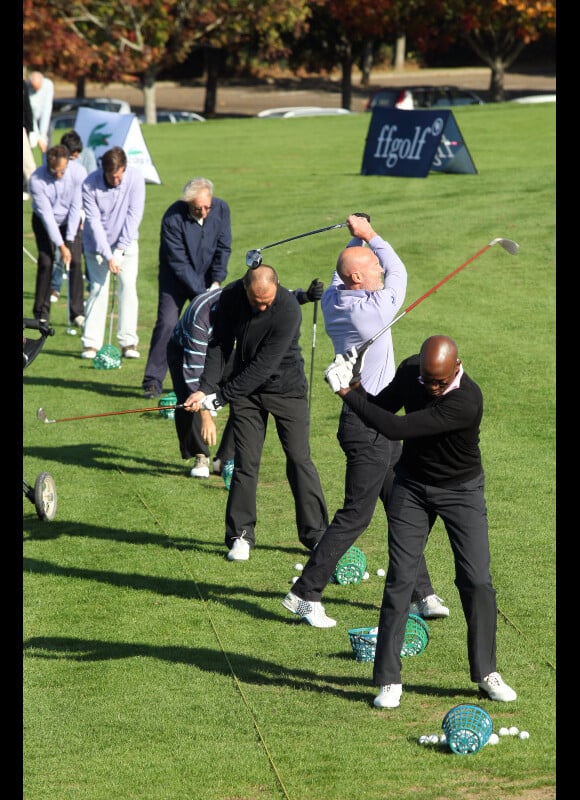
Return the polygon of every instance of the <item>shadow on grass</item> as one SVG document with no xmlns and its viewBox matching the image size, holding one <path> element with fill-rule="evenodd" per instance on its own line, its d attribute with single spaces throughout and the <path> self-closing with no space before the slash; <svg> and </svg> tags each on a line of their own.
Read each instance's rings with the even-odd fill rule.
<svg viewBox="0 0 580 800">
<path fill-rule="evenodd" d="M 149 592 L 161 596 L 174 597 L 187 600 L 196 600 L 221 603 L 254 619 L 276 621 L 281 621 L 292 625 L 301 624 L 296 616 L 291 616 L 280 607 L 280 613 L 272 613 L 259 602 L 264 599 L 281 601 L 285 592 L 260 591 L 245 584 L 226 586 L 222 583 L 212 583 L 188 579 L 182 580 L 132 573 L 121 573 L 72 567 L 63 567 L 52 562 L 30 558 L 23 558 L 23 572 L 93 581 L 111 586 Z M 371 603 L 355 603 L 350 595 L 343 598 L 333 598 L 333 605 L 343 605 L 349 609 L 356 608 L 376 612 L 376 607 Z"/>
<path fill-rule="evenodd" d="M 132 658 L 152 658 L 174 664 L 184 664 L 210 673 L 231 676 L 233 671 L 237 679 L 248 684 L 277 686 L 306 691 L 314 691 L 334 694 L 342 699 L 373 704 L 368 691 L 341 690 L 341 687 L 351 686 L 357 679 L 350 676 L 338 675 L 321 677 L 317 672 L 292 666 L 290 675 L 288 666 L 277 664 L 269 660 L 208 648 L 162 646 L 66 637 L 32 637 L 24 642 L 24 652 L 30 658 L 84 662 L 111 661 Z M 454 697 L 458 694 L 464 695 L 477 694 L 476 690 L 466 692 L 464 687 L 442 689 L 428 685 L 405 683 L 405 693 L 444 697 Z"/>
</svg>

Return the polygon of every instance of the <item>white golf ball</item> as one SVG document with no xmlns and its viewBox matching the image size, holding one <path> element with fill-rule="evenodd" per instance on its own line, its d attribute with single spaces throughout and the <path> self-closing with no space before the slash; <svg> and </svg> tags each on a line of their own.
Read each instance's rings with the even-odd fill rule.
<svg viewBox="0 0 580 800">
<path fill-rule="evenodd" d="M 505 727 L 501 727 L 498 732 L 499 734 L 499 736 L 505 736 L 509 735 L 509 729 Z"/>
<path fill-rule="evenodd" d="M 437 734 L 431 734 L 429 737 L 429 742 L 432 744 L 438 744 L 439 742 L 439 738 Z"/>
<path fill-rule="evenodd" d="M 499 737 L 496 733 L 492 733 L 489 738 L 488 740 L 488 744 L 495 745 L 497 745 L 499 741 Z"/>
<path fill-rule="evenodd" d="M 509 733 L 511 736 L 515 736 L 518 735 L 519 731 L 519 729 L 515 726 L 511 726 L 509 729 Z"/>
<path fill-rule="evenodd" d="M 302 571 L 303 570 L 303 566 L 301 563 L 297 563 L 294 565 L 294 569 L 298 571 Z"/>
<path fill-rule="evenodd" d="M 528 731 L 523 730 L 519 732 L 519 738 L 523 740 L 529 739 L 530 734 L 529 733 Z"/>
<path fill-rule="evenodd" d="M 299 578 L 298 576 L 294 576 L 292 579 L 292 583 L 294 584 Z"/>
<path fill-rule="evenodd" d="M 384 577 L 386 574 L 385 570 L 383 568 L 379 568 L 376 572 L 376 575 L 380 577 Z"/>
<path fill-rule="evenodd" d="M 421 735 L 418 740 L 418 743 L 422 745 L 424 745 L 428 743 L 429 739 L 429 737 L 425 735 Z"/>
<path fill-rule="evenodd" d="M 445 734 L 440 734 L 439 737 L 439 741 L 441 744 L 445 744 L 447 742 L 447 738 Z"/>
<path fill-rule="evenodd" d="M 368 571 L 365 571 L 363 575 L 363 580 L 368 580 L 370 576 L 369 575 Z"/>
<path fill-rule="evenodd" d="M 72 328 L 68 330 L 69 335 L 77 335 L 77 333 L 76 329 L 72 329 Z"/>
</svg>

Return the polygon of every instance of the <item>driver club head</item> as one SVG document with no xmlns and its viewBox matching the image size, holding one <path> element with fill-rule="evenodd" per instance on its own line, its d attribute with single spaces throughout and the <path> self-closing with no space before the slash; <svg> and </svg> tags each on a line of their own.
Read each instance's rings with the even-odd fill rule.
<svg viewBox="0 0 580 800">
<path fill-rule="evenodd" d="M 262 264 L 262 257 L 260 249 L 253 249 L 246 252 L 246 266 L 251 269 L 254 269 L 258 267 Z"/>
</svg>

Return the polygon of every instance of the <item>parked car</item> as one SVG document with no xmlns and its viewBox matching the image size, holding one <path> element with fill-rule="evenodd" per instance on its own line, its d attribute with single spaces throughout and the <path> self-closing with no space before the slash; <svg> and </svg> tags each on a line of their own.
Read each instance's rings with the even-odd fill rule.
<svg viewBox="0 0 580 800">
<path fill-rule="evenodd" d="M 474 91 L 453 86 L 410 86 L 408 87 L 398 87 L 384 88 L 377 91 L 368 99 L 366 106 L 366 111 L 372 111 L 376 108 L 396 108 L 404 110 L 423 109 L 438 107 L 448 107 L 465 105 L 484 104 L 483 99 Z"/>
<path fill-rule="evenodd" d="M 125 114 L 131 113 L 131 107 L 129 103 L 120 99 L 102 97 L 96 98 L 78 98 L 55 98 L 53 101 L 53 113 L 76 111 L 80 106 L 106 111 Z"/>
<path fill-rule="evenodd" d="M 308 116 L 344 115 L 354 113 L 347 109 L 331 107 L 331 108 L 315 106 L 298 106 L 296 107 L 283 107 L 266 109 L 258 113 L 256 117 L 263 118 L 271 118 L 275 117 L 282 118 L 291 118 Z"/>
<path fill-rule="evenodd" d="M 194 112 L 182 110 L 158 110 L 156 113 L 156 119 L 157 123 L 162 123 L 166 122 L 175 124 L 181 122 L 206 122 L 205 118 L 201 115 Z M 145 124 L 145 114 L 139 114 L 138 119 L 141 124 Z"/>
</svg>

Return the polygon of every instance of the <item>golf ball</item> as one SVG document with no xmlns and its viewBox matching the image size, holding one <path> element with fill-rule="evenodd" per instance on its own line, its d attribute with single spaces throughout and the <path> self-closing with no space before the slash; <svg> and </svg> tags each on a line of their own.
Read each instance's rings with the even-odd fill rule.
<svg viewBox="0 0 580 800">
<path fill-rule="evenodd" d="M 522 730 L 519 734 L 519 738 L 523 740 L 529 739 L 530 734 L 529 733 L 528 731 Z"/>
<path fill-rule="evenodd" d="M 429 740 L 429 736 L 425 735 L 421 735 L 418 740 L 418 743 L 422 745 L 423 745 L 427 744 Z"/>
<path fill-rule="evenodd" d="M 439 742 L 439 738 L 437 734 L 431 734 L 429 737 L 429 742 L 432 744 L 438 744 Z"/>
<path fill-rule="evenodd" d="M 499 737 L 496 733 L 492 733 L 489 738 L 488 740 L 488 744 L 495 745 L 497 745 L 499 741 Z"/>
<path fill-rule="evenodd" d="M 379 568 L 376 572 L 376 575 L 380 577 L 384 577 L 386 574 L 385 570 L 383 568 Z"/>
<path fill-rule="evenodd" d="M 519 731 L 519 729 L 515 726 L 511 726 L 509 729 L 509 734 L 513 736 L 514 736 L 518 735 Z"/>
<path fill-rule="evenodd" d="M 303 570 L 303 566 L 301 563 L 297 563 L 294 565 L 294 569 L 298 571 L 302 571 Z"/>
<path fill-rule="evenodd" d="M 445 734 L 440 734 L 439 737 L 439 741 L 441 744 L 445 744 L 447 742 L 447 738 Z"/>
<path fill-rule="evenodd" d="M 363 580 L 368 580 L 370 576 L 369 575 L 368 571 L 365 571 L 363 575 Z"/>
<path fill-rule="evenodd" d="M 72 328 L 67 331 L 69 335 L 77 335 L 77 333 L 76 329 L 72 329 Z"/>
<path fill-rule="evenodd" d="M 499 734 L 499 736 L 505 736 L 509 735 L 509 729 L 505 727 L 501 727 L 498 732 Z"/>
</svg>

